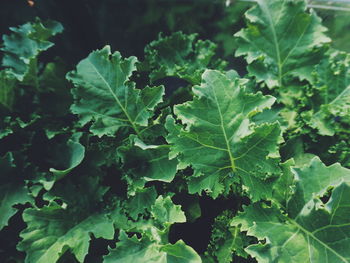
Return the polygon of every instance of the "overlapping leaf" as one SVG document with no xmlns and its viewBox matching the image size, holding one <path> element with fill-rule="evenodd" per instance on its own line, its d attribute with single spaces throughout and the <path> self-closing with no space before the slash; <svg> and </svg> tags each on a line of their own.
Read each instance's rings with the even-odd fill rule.
<svg viewBox="0 0 350 263">
<path fill-rule="evenodd" d="M 4 46 L 0 49 L 5 53 L 2 61 L 2 65 L 7 68 L 9 72 L 20 81 L 30 81 L 37 77 L 30 75 L 36 75 L 38 70 L 37 67 L 37 56 L 42 52 L 53 46 L 53 43 L 48 40 L 55 35 L 62 32 L 63 28 L 60 23 L 53 21 L 47 21 L 43 22 L 38 19 L 32 23 L 27 23 L 18 27 L 11 27 L 12 35 L 3 35 Z"/>
<path fill-rule="evenodd" d="M 135 236 L 128 238 L 124 232 L 121 232 L 119 236 L 120 241 L 117 244 L 116 248 L 110 251 L 109 255 L 104 258 L 104 263 L 202 263 L 201 259 L 197 253 L 190 247 L 185 244 L 182 240 L 176 242 L 175 244 L 161 245 L 158 244 L 146 237 L 139 239 Z"/>
<path fill-rule="evenodd" d="M 327 59 L 323 60 L 321 64 L 316 67 L 315 78 L 314 83 L 316 96 L 314 104 L 318 106 L 314 110 L 315 112 L 310 121 L 311 126 L 318 129 L 321 135 L 325 135 L 332 136 L 336 133 L 346 132 L 350 126 L 350 72 L 349 68 L 350 62 L 350 55 L 343 52 L 332 52 Z"/>
<path fill-rule="evenodd" d="M 7 153 L 6 155 L 0 158 L 0 177 L 1 181 L 0 190 L 0 230 L 7 225 L 8 221 L 18 210 L 12 206 L 18 204 L 23 204 L 27 202 L 31 201 L 27 188 L 25 186 L 23 178 L 16 176 L 17 172 L 15 166 L 12 153 Z"/>
<path fill-rule="evenodd" d="M 80 124 L 84 125 L 90 121 L 94 121 L 90 129 L 92 133 L 98 136 L 108 135 L 113 136 L 121 127 L 128 127 L 134 130 L 135 133 L 139 133 L 140 126 L 147 126 L 148 120 L 152 115 L 151 112 L 158 103 L 161 102 L 164 91 L 164 87 L 147 87 L 143 90 L 135 89 L 135 83 L 129 80 L 136 67 L 135 65 L 137 61 L 135 57 L 130 57 L 126 59 L 122 58 L 119 52 L 111 53 L 109 45 L 102 49 L 92 52 L 88 57 L 80 62 L 77 66 L 77 70 L 70 72 L 67 76 L 68 80 L 72 81 L 76 88 L 72 91 L 75 101 L 71 108 L 72 112 L 79 115 L 80 119 Z"/>
<path fill-rule="evenodd" d="M 305 11 L 306 7 L 306 1 L 302 0 L 288 0 L 284 1 L 276 0 L 258 0 L 258 5 L 254 7 L 246 13 L 246 17 L 248 26 L 234 35 L 238 38 L 238 48 L 236 52 L 237 56 L 244 55 L 249 64 L 248 71 L 260 81 L 264 81 L 270 87 L 283 86 L 287 80 L 293 77 L 311 80 L 311 72 L 313 71 L 314 65 L 318 63 L 322 57 L 322 52 L 317 49 L 324 44 L 330 42 L 329 38 L 324 35 L 326 28 L 321 25 L 320 19 L 315 13 Z"/>
<path fill-rule="evenodd" d="M 169 196 L 167 197 L 160 196 L 153 202 L 155 203 L 151 206 L 147 200 L 143 201 L 139 199 L 141 203 L 145 204 L 150 212 L 151 216 L 150 221 L 145 220 L 144 222 L 130 223 L 130 227 L 133 232 L 138 231 L 142 233 L 142 238 L 138 238 L 134 235 L 130 239 L 123 230 L 120 232 L 118 241 L 115 249 L 111 249 L 109 254 L 104 257 L 104 263 L 112 262 L 114 263 L 121 262 L 125 263 L 130 262 L 152 262 L 167 263 L 171 262 L 178 263 L 182 262 L 197 263 L 202 262 L 199 256 L 192 248 L 188 246 L 181 240 L 178 241 L 174 244 L 168 244 L 167 237 L 170 226 L 175 223 L 182 223 L 186 221 L 185 215 L 180 206 L 174 204 Z M 150 191 L 145 191 L 141 196 Z M 130 206 L 130 209 L 133 210 L 134 206 Z"/>
<path fill-rule="evenodd" d="M 195 172 L 190 181 L 190 191 L 199 193 L 203 190 L 207 190 L 215 197 L 229 189 L 231 184 L 239 178 L 248 189 L 252 198 L 255 200 L 271 195 L 271 178 L 279 176 L 278 158 L 278 144 L 280 140 L 280 129 L 278 123 L 268 123 L 255 126 L 250 122 L 250 117 L 271 106 L 274 102 L 274 98 L 270 96 L 264 96 L 260 93 L 254 94 L 246 93 L 244 87 L 240 86 L 238 79 L 231 79 L 217 71 L 208 70 L 204 72 L 201 86 L 196 86 L 192 89 L 195 95 L 194 101 L 175 106 L 175 114 L 185 127 L 175 124 L 173 118 L 168 118 L 167 127 L 170 133 L 166 140 L 172 145 L 171 152 L 173 157 L 177 155 L 180 162 L 180 167 L 191 166 Z"/>
<path fill-rule="evenodd" d="M 61 206 L 52 201 L 50 205 L 42 208 L 31 208 L 24 211 L 23 218 L 28 227 L 22 231 L 20 235 L 23 240 L 18 245 L 18 250 L 26 252 L 26 262 L 50 263 L 55 262 L 68 250 L 76 257 L 79 262 L 83 262 L 88 251 L 91 232 L 97 238 L 113 239 L 114 233 L 114 229 L 112 220 L 108 219 L 107 214 L 98 209 L 99 204 L 106 189 L 100 186 L 98 178 L 87 177 L 77 190 L 77 186 L 68 181 L 69 184 L 56 186 L 50 193 L 50 201 L 58 198 L 65 202 L 67 209 Z"/>
<path fill-rule="evenodd" d="M 193 84 L 199 84 L 200 82 L 201 76 L 205 69 L 213 67 L 217 69 L 221 69 L 225 67 L 226 63 L 220 60 L 214 61 L 213 56 L 215 55 L 216 45 L 208 40 L 196 40 L 197 34 L 186 35 L 181 32 L 177 32 L 168 37 L 163 37 L 159 34 L 159 39 L 150 43 L 145 49 L 145 53 L 146 61 L 149 65 L 151 69 L 150 79 L 153 81 L 166 77 L 178 77 L 186 80 Z"/>
<path fill-rule="evenodd" d="M 350 262 L 350 245 L 349 219 L 350 211 L 349 207 L 350 181 L 350 170 L 342 167 L 338 164 L 326 167 L 318 158 L 314 158 L 308 166 L 301 168 L 294 168 L 295 177 L 297 181 L 293 195 L 285 200 L 286 206 L 281 209 L 280 204 L 269 206 L 262 203 L 255 203 L 245 208 L 244 212 L 232 220 L 234 225 L 242 224 L 242 231 L 248 231 L 248 234 L 266 241 L 249 247 L 245 250 L 260 262 L 308 262 L 313 263 L 326 262 L 343 263 Z M 326 194 L 330 187 L 334 187 L 329 201 L 325 204 L 319 199 Z"/>
<path fill-rule="evenodd" d="M 155 181 L 170 182 L 174 179 L 177 169 L 177 160 L 175 159 L 169 160 L 169 149 L 168 145 L 148 145 L 132 134 L 130 137 L 130 144 L 126 146 L 122 146 L 118 148 L 118 152 L 123 162 L 123 166 L 127 174 L 127 180 L 129 184 L 129 193 L 133 194 L 136 189 L 143 188 L 147 181 Z"/>
</svg>

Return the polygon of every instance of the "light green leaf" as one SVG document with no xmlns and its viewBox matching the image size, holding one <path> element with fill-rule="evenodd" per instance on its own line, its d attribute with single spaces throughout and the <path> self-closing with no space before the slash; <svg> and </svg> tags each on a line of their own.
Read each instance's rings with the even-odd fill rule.
<svg viewBox="0 0 350 263">
<path fill-rule="evenodd" d="M 186 222 L 186 218 L 184 213 L 181 209 L 181 205 L 174 205 L 174 204 L 169 196 L 168 196 L 164 198 L 163 196 L 159 196 L 156 200 L 154 205 L 152 206 L 151 213 L 155 220 L 162 226 L 167 225 L 165 224 L 181 223 Z"/>
<path fill-rule="evenodd" d="M 12 153 L 7 153 L 6 155 L 0 158 L 0 178 L 1 182 L 0 189 L 0 230 L 8 224 L 8 220 L 18 211 L 13 206 L 17 204 L 24 204 L 31 201 L 31 200 L 28 194 L 28 190 L 24 184 L 24 180 L 16 176 L 16 170 L 14 162 Z"/>
<path fill-rule="evenodd" d="M 128 127 L 132 129 L 138 134 L 140 133 L 140 126 L 147 126 L 149 118 L 153 115 L 151 112 L 158 103 L 162 101 L 162 97 L 164 93 L 164 87 L 147 87 L 143 90 L 135 89 L 135 83 L 130 81 L 129 79 L 136 68 L 137 59 L 133 56 L 123 60 L 119 52 L 111 53 L 109 45 L 102 49 L 92 52 L 89 56 L 78 64 L 76 71 L 69 72 L 66 78 L 74 83 L 75 87 L 72 91 L 75 101 L 71 108 L 72 112 L 79 115 L 80 119 L 80 125 L 84 125 L 90 121 L 94 121 L 89 130 L 94 134 L 100 137 L 104 135 L 113 136 L 121 127 Z"/>
<path fill-rule="evenodd" d="M 293 216 L 298 214 L 307 204 L 310 201 L 315 197 L 321 197 L 326 194 L 327 190 L 331 187 L 334 187 L 338 185 L 342 182 L 350 183 L 350 169 L 345 168 L 337 163 L 327 167 L 322 162 L 318 157 L 314 157 L 311 161 L 308 166 L 299 168 L 293 168 L 293 172 L 297 181 L 297 185 L 294 196 L 288 201 L 288 207 L 289 213 Z"/>
<path fill-rule="evenodd" d="M 271 262 L 292 263 L 302 262 L 315 263 L 323 262 L 346 263 L 350 262 L 350 233 L 349 226 L 350 204 L 348 196 L 350 195 L 350 170 L 342 167 L 338 164 L 326 167 L 318 158 L 314 158 L 307 167 L 299 168 L 294 168 L 296 184 L 295 190 L 290 198 L 284 201 L 288 206 L 281 204 L 268 206 L 262 203 L 255 203 L 244 208 L 244 211 L 232 220 L 233 225 L 241 225 L 242 231 L 247 231 L 248 235 L 257 237 L 262 242 L 258 244 L 249 246 L 246 251 L 260 262 L 267 263 Z M 333 185 L 334 189 L 329 201 L 325 204 L 320 200 Z"/>
<path fill-rule="evenodd" d="M 44 51 L 53 46 L 52 42 L 48 41 L 51 37 L 63 31 L 63 27 L 60 23 L 53 21 L 47 21 L 43 22 L 37 18 L 35 22 L 25 24 L 18 27 L 11 27 L 12 34 L 3 36 L 4 43 L 1 49 L 4 53 L 2 63 L 3 67 L 7 67 L 9 72 L 20 81 L 31 82 L 37 76 L 29 76 L 33 74 L 36 75 L 37 70 L 37 63 L 36 59 L 41 52 Z"/>
<path fill-rule="evenodd" d="M 321 25 L 321 20 L 313 11 L 306 11 L 306 1 L 302 0 L 258 0 L 258 5 L 250 9 L 245 15 L 247 22 L 247 28 L 243 29 L 235 34 L 238 42 L 238 48 L 236 52 L 236 56 L 244 55 L 249 64 L 248 69 L 249 73 L 256 77 L 258 81 L 265 81 L 268 87 L 283 86 L 291 78 L 296 77 L 311 80 L 311 72 L 313 71 L 314 65 L 318 63 L 322 57 L 322 52 L 318 48 L 331 40 L 324 35 L 326 28 Z"/>
<path fill-rule="evenodd" d="M 280 128 L 278 123 L 265 123 L 258 126 L 251 122 L 250 118 L 273 104 L 275 100 L 272 96 L 264 96 L 260 93 L 253 94 L 245 92 L 245 88 L 239 85 L 239 78 L 235 81 L 228 78 L 218 71 L 207 70 L 203 75 L 202 84 L 193 88 L 195 96 L 193 101 L 175 106 L 175 113 L 184 126 L 175 124 L 173 118 L 168 118 L 166 126 L 170 134 L 166 139 L 171 145 L 170 158 L 177 156 L 180 161 L 179 168 L 190 166 L 194 169 L 194 174 L 190 179 L 190 193 L 206 190 L 215 198 L 220 194 L 228 191 L 233 183 L 241 180 L 254 200 L 271 195 L 271 180 L 280 174 L 278 163 L 279 158 L 278 149 L 278 144 L 281 140 Z"/>
<path fill-rule="evenodd" d="M 166 77 L 178 77 L 184 79 L 193 84 L 200 84 L 201 76 L 205 69 L 212 66 L 217 69 L 223 69 L 226 65 L 226 63 L 222 61 L 213 61 L 213 56 L 215 55 L 216 45 L 208 40 L 197 40 L 197 34 L 186 35 L 181 32 L 177 32 L 166 38 L 159 34 L 159 39 L 152 42 L 145 47 L 145 58 L 151 69 L 150 78 L 153 81 Z"/>
<path fill-rule="evenodd" d="M 158 244 L 154 241 L 150 240 L 147 236 L 139 239 L 134 235 L 130 239 L 122 230 L 119 236 L 119 241 L 115 249 L 112 249 L 108 255 L 104 257 L 104 263 L 181 263 L 200 263 L 202 262 L 199 256 L 192 248 L 188 246 L 181 240 L 173 244 L 162 245 Z"/>
<path fill-rule="evenodd" d="M 166 253 L 166 263 L 200 263 L 202 262 L 200 256 L 196 253 L 194 249 L 188 246 L 181 240 L 179 240 L 174 244 L 170 244 L 164 245 L 161 247 L 161 251 Z"/>
</svg>

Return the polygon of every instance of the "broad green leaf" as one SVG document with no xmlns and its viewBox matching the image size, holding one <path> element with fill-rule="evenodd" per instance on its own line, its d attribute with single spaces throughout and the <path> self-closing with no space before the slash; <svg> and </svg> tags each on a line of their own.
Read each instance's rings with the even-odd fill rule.
<svg viewBox="0 0 350 263">
<path fill-rule="evenodd" d="M 104 257 L 104 263 L 200 263 L 202 262 L 199 255 L 190 247 L 188 246 L 181 240 L 178 241 L 174 244 L 161 245 L 152 240 L 147 237 L 143 237 L 139 240 L 135 235 L 130 238 L 122 231 L 119 236 L 119 241 L 115 249 L 112 249 L 108 255 Z"/>
<path fill-rule="evenodd" d="M 14 74 L 12 75 L 20 81 L 26 80 L 24 81 L 30 82 L 37 77 L 32 75 L 36 75 L 37 71 L 37 58 L 40 53 L 53 46 L 53 43 L 48 40 L 55 35 L 62 32 L 63 28 L 60 23 L 53 21 L 47 21 L 43 22 L 37 18 L 35 22 L 30 22 L 18 27 L 11 27 L 12 35 L 3 35 L 3 46 L 1 49 L 4 53 L 2 64 L 3 66 L 8 68 L 9 73 Z"/>
<path fill-rule="evenodd" d="M 104 215 L 95 213 L 88 214 L 75 211 L 75 208 L 69 209 L 64 209 L 56 204 L 48 207 L 44 207 L 40 209 L 27 209 L 24 211 L 23 218 L 28 225 L 26 229 L 22 231 L 20 236 L 24 239 L 19 243 L 18 248 L 21 251 L 25 251 L 27 255 L 26 262 L 49 263 L 55 263 L 65 251 L 70 250 L 76 257 L 79 262 L 83 262 L 85 257 L 88 252 L 90 237 L 91 232 L 97 238 L 113 239 L 114 233 L 113 223 Z"/>
<path fill-rule="evenodd" d="M 23 214 L 23 218 L 27 226 L 20 234 L 22 240 L 17 247 L 20 251 L 26 252 L 26 262 L 51 263 L 55 262 L 68 250 L 74 255 L 79 262 L 83 262 L 86 255 L 87 255 L 92 234 L 97 238 L 113 239 L 114 235 L 114 230 L 113 221 L 109 219 L 107 213 L 102 210 L 101 205 L 102 198 L 108 188 L 102 187 L 98 177 L 86 176 L 82 178 L 79 178 L 80 182 L 74 184 L 73 180 L 66 180 L 64 184 L 57 184 L 43 197 L 51 203 L 41 208 L 34 208 L 26 209 Z M 55 203 L 57 199 L 62 201 L 61 207 Z"/>
<path fill-rule="evenodd" d="M 197 40 L 197 34 L 186 35 L 181 32 L 177 32 L 165 38 L 160 34 L 158 39 L 150 43 L 145 49 L 145 54 L 146 62 L 148 63 L 151 70 L 150 76 L 151 82 L 166 77 L 178 77 L 184 79 L 193 84 L 200 84 L 201 76 L 205 69 L 209 67 L 213 67 L 218 69 L 222 69 L 227 65 L 222 61 L 213 61 L 213 56 L 215 55 L 216 45 L 208 40 Z"/>
<path fill-rule="evenodd" d="M 12 153 L 7 153 L 6 155 L 0 158 L 0 178 L 1 182 L 0 189 L 0 230 L 8 224 L 8 220 L 18 211 L 13 205 L 20 204 L 24 204 L 31 201 L 28 191 L 24 184 L 24 180 L 18 176 L 16 176 L 17 172 Z"/>
<path fill-rule="evenodd" d="M 1 71 L 0 72 L 0 104 L 10 110 L 12 110 L 13 104 L 14 104 L 15 96 L 14 90 L 16 86 L 16 80 L 9 74 L 4 70 L 3 70 Z"/>
<path fill-rule="evenodd" d="M 233 225 L 241 225 L 242 231 L 247 231 L 248 235 L 257 237 L 262 242 L 247 247 L 246 251 L 260 262 L 286 262 L 291 263 L 304 262 L 315 263 L 324 262 L 345 263 L 350 262 L 350 234 L 349 225 L 350 205 L 348 196 L 350 195 L 350 170 L 342 167 L 338 164 L 326 167 L 318 158 L 314 158 L 308 166 L 300 168 L 293 168 L 296 182 L 295 190 L 290 198 L 287 194 L 286 206 L 274 203 L 270 207 L 263 203 L 255 203 L 244 208 L 244 211 L 232 220 Z M 325 204 L 320 200 L 330 188 L 334 187 L 329 201 Z"/>
<path fill-rule="evenodd" d="M 279 156 L 278 151 L 278 144 L 281 140 L 279 123 L 267 123 L 256 125 L 250 121 L 250 118 L 273 104 L 275 100 L 272 96 L 264 96 L 260 93 L 253 94 L 245 92 L 245 88 L 239 85 L 239 79 L 232 80 L 218 71 L 206 70 L 202 77 L 202 84 L 193 88 L 195 96 L 193 101 L 175 106 L 175 114 L 184 126 L 175 124 L 173 118 L 168 118 L 166 126 L 170 134 L 166 139 L 171 145 L 170 158 L 177 156 L 180 161 L 179 168 L 190 166 L 194 169 L 194 174 L 190 179 L 190 193 L 199 192 L 206 190 L 215 198 L 220 194 L 228 191 L 233 183 L 241 180 L 251 196 L 255 200 L 271 195 L 271 182 L 280 172 L 278 165 Z"/>
<path fill-rule="evenodd" d="M 265 81 L 268 87 L 283 86 L 290 79 L 296 77 L 311 80 L 311 72 L 313 71 L 314 65 L 318 63 L 322 57 L 322 52 L 318 48 L 331 40 L 324 35 L 326 28 L 321 25 L 321 20 L 313 11 L 306 11 L 306 1 L 302 0 L 257 0 L 258 4 L 249 10 L 245 16 L 247 20 L 247 27 L 235 34 L 238 42 L 238 48 L 236 52 L 236 56 L 244 55 L 249 64 L 248 69 L 249 73 L 257 78 L 258 81 Z"/>
<path fill-rule="evenodd" d="M 130 144 L 126 146 L 122 146 L 118 148 L 118 153 L 122 160 L 124 169 L 125 169 L 127 174 L 126 178 L 129 184 L 129 192 L 132 196 L 137 189 L 142 189 L 147 181 L 155 181 L 170 182 L 174 179 L 177 169 L 177 160 L 175 159 L 169 160 L 169 145 L 148 145 L 132 134 L 129 139 L 130 140 Z"/>
<path fill-rule="evenodd" d="M 84 125 L 89 122 L 93 121 L 90 131 L 94 134 L 100 137 L 104 135 L 113 136 L 121 127 L 128 127 L 132 129 L 138 134 L 140 133 L 140 126 L 147 126 L 149 118 L 153 115 L 152 111 L 157 104 L 162 101 L 162 97 L 164 93 L 164 87 L 147 87 L 143 90 L 135 89 L 135 83 L 129 80 L 136 67 L 137 58 L 133 57 L 122 59 L 120 52 L 111 53 L 109 45 L 102 49 L 92 52 L 89 56 L 78 64 L 76 71 L 69 72 L 66 78 L 74 83 L 75 87 L 72 91 L 75 101 L 71 108 L 72 112 L 79 115 L 80 119 L 80 125 Z"/>
<path fill-rule="evenodd" d="M 345 168 L 337 163 L 327 167 L 322 162 L 318 157 L 314 157 L 311 161 L 308 166 L 299 168 L 293 168 L 293 172 L 297 181 L 295 193 L 292 197 L 287 203 L 289 212 L 292 216 L 300 213 L 307 203 L 317 196 L 321 197 L 326 194 L 327 190 L 331 187 L 334 187 L 338 185 L 342 182 L 350 183 L 350 169 Z"/>
</svg>

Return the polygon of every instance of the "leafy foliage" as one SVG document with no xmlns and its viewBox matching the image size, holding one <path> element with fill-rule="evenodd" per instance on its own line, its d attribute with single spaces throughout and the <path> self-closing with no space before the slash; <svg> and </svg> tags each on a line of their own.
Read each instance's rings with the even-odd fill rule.
<svg viewBox="0 0 350 263">
<path fill-rule="evenodd" d="M 320 20 L 315 13 L 311 13 L 305 12 L 306 4 L 304 0 L 290 1 L 280 1 L 276 0 L 270 1 L 260 0 L 258 5 L 247 12 L 245 17 L 248 21 L 248 27 L 242 30 L 235 35 L 239 38 L 240 44 L 235 55 L 245 55 L 248 63 L 251 63 L 248 67 L 249 72 L 256 77 L 258 81 L 265 81 L 269 87 L 281 86 L 292 77 L 297 77 L 300 79 L 310 79 L 314 65 L 318 63 L 320 55 L 317 50 L 321 45 L 331 40 L 323 34 L 327 30 L 320 24 Z"/>
<path fill-rule="evenodd" d="M 0 262 L 62 262 L 147 262 L 151 263 L 308 262 L 350 262 L 349 221 L 350 170 L 349 111 L 350 99 L 349 54 L 331 47 L 332 43 L 318 15 L 301 0 L 260 0 L 245 13 L 245 22 L 239 18 L 247 4 L 233 4 L 222 11 L 228 16 L 214 23 L 224 31 L 209 35 L 214 42 L 203 39 L 203 25 L 187 24 L 201 34 L 183 30 L 172 34 L 162 33 L 145 47 L 137 42 L 144 55 L 127 57 L 107 46 L 94 50 L 76 65 L 71 65 L 71 58 L 60 53 L 61 40 L 69 39 L 70 24 L 61 39 L 51 39 L 64 29 L 59 22 L 36 20 L 10 29 L 10 34 L 3 36 L 0 85 L 0 240 L 10 240 L 0 246 Z M 167 16 L 166 28 L 177 28 L 176 20 L 194 8 L 180 4 Z M 144 35 L 136 24 L 129 25 L 127 30 L 120 24 L 115 24 L 130 35 L 134 32 Z M 147 25 L 154 24 L 156 13 L 148 12 L 142 18 Z M 241 29 L 235 35 L 228 29 L 234 17 Z M 165 8 L 150 1 L 145 5 L 164 12 Z M 194 16 L 210 18 L 211 6 L 205 14 L 198 11 Z M 233 49 L 239 58 L 229 57 Z M 57 41 L 57 48 L 46 52 Z M 243 21 L 248 25 L 242 29 Z"/>
</svg>

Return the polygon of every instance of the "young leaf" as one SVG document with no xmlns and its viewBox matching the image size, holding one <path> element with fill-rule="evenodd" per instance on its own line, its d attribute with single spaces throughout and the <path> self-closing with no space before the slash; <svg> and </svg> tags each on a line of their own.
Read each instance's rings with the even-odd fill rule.
<svg viewBox="0 0 350 263">
<path fill-rule="evenodd" d="M 239 86 L 238 81 L 232 80 L 218 71 L 206 70 L 202 77 L 202 84 L 193 88 L 195 96 L 193 101 L 175 106 L 175 114 L 185 127 L 174 123 L 173 118 L 168 118 L 166 126 L 170 133 L 167 139 L 171 146 L 171 157 L 178 155 L 180 162 L 180 167 L 192 166 L 196 174 L 191 177 L 194 185 L 189 188 L 199 193 L 203 190 L 207 190 L 215 198 L 225 190 L 229 189 L 233 181 L 237 181 L 237 177 L 241 179 L 243 183 L 249 190 L 251 197 L 255 200 L 271 195 L 271 183 L 267 180 L 279 175 L 280 171 L 278 165 L 278 144 L 281 139 L 280 130 L 278 123 L 268 123 L 257 126 L 251 126 L 250 117 L 271 106 L 275 99 L 270 96 L 264 96 L 260 93 L 254 94 L 246 93 L 243 87 Z"/>
<path fill-rule="evenodd" d="M 136 67 L 135 65 L 137 61 L 135 57 L 130 57 L 126 59 L 122 59 L 120 52 L 111 53 L 109 45 L 102 49 L 92 52 L 89 56 L 78 64 L 76 71 L 69 72 L 66 78 L 74 83 L 75 87 L 72 91 L 75 101 L 71 108 L 72 112 L 79 115 L 80 119 L 80 125 L 84 125 L 90 121 L 94 121 L 90 129 L 92 133 L 100 137 L 104 135 L 112 136 L 122 127 L 130 127 L 136 134 L 140 134 L 140 126 L 147 126 L 149 118 L 154 114 L 151 112 L 158 103 L 162 101 L 162 97 L 164 93 L 164 87 L 145 88 L 144 90 L 135 89 L 135 83 L 129 80 Z"/>
<path fill-rule="evenodd" d="M 238 39 L 238 48 L 236 52 L 236 56 L 244 55 L 249 64 L 248 69 L 249 73 L 256 77 L 258 81 L 265 81 L 268 87 L 283 86 L 288 78 L 294 77 L 311 80 L 311 72 L 313 71 L 314 65 L 318 63 L 322 57 L 322 53 L 316 49 L 331 40 L 324 35 L 326 28 L 321 25 L 321 20 L 315 13 L 305 11 L 306 7 L 306 1 L 302 0 L 288 0 L 284 1 L 276 0 L 258 0 L 258 5 L 249 10 L 245 15 L 247 20 L 248 27 L 235 34 Z"/>
</svg>

